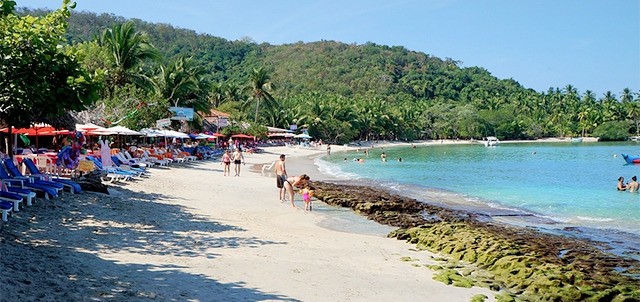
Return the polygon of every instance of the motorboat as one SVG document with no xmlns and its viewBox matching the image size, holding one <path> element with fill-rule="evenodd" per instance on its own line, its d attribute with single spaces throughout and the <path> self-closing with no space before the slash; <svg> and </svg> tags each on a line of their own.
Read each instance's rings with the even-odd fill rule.
<svg viewBox="0 0 640 302">
<path fill-rule="evenodd" d="M 485 143 L 484 141 L 485 146 L 490 147 L 494 146 L 498 146 L 500 143 L 500 142 L 497 137 L 492 136 L 488 136 L 490 137 L 487 137 Z"/>
<path fill-rule="evenodd" d="M 571 142 L 574 143 L 579 143 L 583 142 L 583 137 L 573 137 L 572 139 L 571 137 Z"/>
</svg>

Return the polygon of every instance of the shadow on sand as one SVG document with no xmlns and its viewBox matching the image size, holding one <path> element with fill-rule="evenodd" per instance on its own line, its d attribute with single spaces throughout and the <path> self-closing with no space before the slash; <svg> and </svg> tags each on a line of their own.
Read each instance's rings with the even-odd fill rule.
<svg viewBox="0 0 640 302">
<path fill-rule="evenodd" d="M 39 201 L 33 206 L 13 215 L 8 223 L 1 225 L 0 238 L 0 301 L 238 301 L 258 301 L 262 300 L 299 301 L 296 299 L 247 287 L 242 282 L 222 283 L 205 275 L 185 272 L 186 264 L 192 257 L 204 257 L 212 261 L 210 266 L 215 266 L 216 250 L 244 247 L 255 247 L 285 243 L 262 240 L 254 237 L 226 236 L 220 233 L 228 231 L 243 232 L 241 228 L 189 213 L 189 208 L 163 203 L 169 196 L 134 192 L 123 187 L 111 195 L 88 193 L 73 195 L 67 193 L 52 201 Z M 152 259 L 158 256 L 170 256 L 171 262 L 162 265 L 144 264 L 146 259 Z M 109 254 L 127 253 L 132 255 L 131 263 L 109 260 Z"/>
</svg>

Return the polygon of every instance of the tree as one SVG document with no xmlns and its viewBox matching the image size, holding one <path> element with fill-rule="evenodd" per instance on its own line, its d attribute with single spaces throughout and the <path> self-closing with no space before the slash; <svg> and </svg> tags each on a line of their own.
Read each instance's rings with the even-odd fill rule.
<svg viewBox="0 0 640 302">
<path fill-rule="evenodd" d="M 256 106 L 254 122 L 257 123 L 260 104 L 260 101 L 264 101 L 267 106 L 273 106 L 275 102 L 274 98 L 272 97 L 271 92 L 274 87 L 270 80 L 270 76 L 266 70 L 262 68 L 254 68 L 249 75 L 249 84 L 248 89 L 250 92 L 249 102 L 254 101 L 256 102 Z"/>
<path fill-rule="evenodd" d="M 26 16 L 22 17 L 13 14 L 16 2 L 0 0 L 0 55 L 3 59 L 0 69 L 0 119 L 9 126 L 28 127 L 35 122 L 49 122 L 53 127 L 60 126 L 62 121 L 57 118 L 71 111 L 78 111 L 83 109 L 97 98 L 97 88 L 90 75 L 82 69 L 75 57 L 64 52 L 62 45 L 72 7 L 68 0 L 64 0 L 61 8 L 41 17 Z M 12 156 L 12 147 L 10 143 L 8 153 Z"/>
<path fill-rule="evenodd" d="M 118 24 L 111 28 L 104 30 L 98 41 L 101 46 L 106 48 L 113 67 L 110 80 L 108 84 L 112 88 L 115 86 L 123 86 L 128 83 L 134 83 L 144 88 L 150 88 L 150 81 L 144 74 L 140 72 L 139 66 L 147 59 L 159 59 L 159 53 L 149 42 L 148 36 L 144 33 L 136 31 L 133 22 L 127 22 L 123 24 Z"/>
</svg>

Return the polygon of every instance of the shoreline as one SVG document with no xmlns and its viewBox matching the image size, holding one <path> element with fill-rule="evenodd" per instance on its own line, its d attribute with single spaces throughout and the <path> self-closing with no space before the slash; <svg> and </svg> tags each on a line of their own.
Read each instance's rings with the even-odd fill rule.
<svg viewBox="0 0 640 302">
<path fill-rule="evenodd" d="M 588 246 L 593 249 L 597 249 L 600 252 L 591 251 L 584 255 L 575 256 L 575 259 L 580 259 L 589 254 L 601 254 L 600 259 L 593 263 L 601 262 L 610 264 L 599 264 L 609 268 L 601 271 L 606 274 L 613 274 L 611 278 L 616 278 L 614 271 L 617 270 L 614 263 L 618 263 L 622 266 L 628 265 L 629 271 L 635 281 L 624 281 L 631 282 L 636 286 L 640 285 L 640 276 L 638 272 L 640 269 L 640 254 L 637 247 L 630 243 L 626 245 L 622 242 L 619 242 L 624 235 L 615 230 L 608 229 L 600 230 L 592 230 L 589 232 L 587 227 L 556 227 L 561 222 L 549 221 L 544 221 L 540 216 L 536 217 L 533 212 L 531 215 L 520 215 L 521 213 L 514 215 L 498 215 L 498 217 L 467 208 L 453 208 L 442 203 L 434 204 L 433 202 L 423 201 L 427 204 L 455 211 L 460 211 L 476 216 L 483 216 L 489 219 L 473 219 L 477 222 L 475 229 L 479 226 L 485 228 L 491 225 L 498 225 L 501 229 L 515 228 L 521 231 L 532 232 L 529 238 L 540 238 L 534 240 L 539 240 L 543 242 L 555 242 L 555 245 L 567 247 L 564 250 L 584 249 Z M 315 164 L 313 160 L 323 155 L 316 155 L 303 158 L 307 162 L 298 164 L 321 175 L 318 179 L 321 186 L 326 186 L 327 181 L 336 185 L 329 185 L 332 191 L 332 196 L 339 192 L 349 191 L 349 187 L 354 187 L 365 186 L 357 191 L 362 192 L 367 190 L 376 191 L 382 191 L 394 195 L 398 195 L 410 200 L 411 197 L 400 193 L 385 187 L 379 184 L 365 183 L 360 181 L 356 182 L 343 180 L 336 180 L 333 176 L 322 173 Z M 354 209 L 353 200 L 362 193 L 358 193 L 346 198 L 351 201 L 344 203 L 332 201 L 334 197 L 330 197 L 331 201 L 323 201 L 339 206 L 351 208 L 357 212 L 362 211 Z M 415 237 L 406 237 L 402 226 L 400 230 L 392 232 L 392 236 L 415 243 Z M 363 215 L 377 221 L 382 224 L 385 223 L 374 218 L 378 216 L 369 216 L 374 213 L 367 213 Z M 398 146 L 398 144 L 375 145 L 381 147 Z M 573 245 L 577 243 L 579 245 L 586 244 L 586 246 L 579 248 Z M 539 249 L 544 255 L 550 252 Z M 638 238 L 637 234 L 627 233 L 627 236 L 633 235 Z M 502 210 L 502 212 L 514 212 L 511 210 Z M 325 199 L 324 196 L 318 196 L 319 199 Z M 352 149 L 345 148 L 346 153 Z M 433 252 L 440 252 L 437 250 L 430 250 Z M 501 237 L 493 235 L 488 237 Z M 539 244 L 539 248 L 545 245 Z M 617 284 L 617 282 L 613 282 L 610 284 Z M 639 295 L 637 292 L 632 295 Z M 401 144 L 407 146 L 411 144 Z M 616 236 L 607 236 L 604 234 Z M 531 218 L 537 221 L 532 221 Z"/>
<path fill-rule="evenodd" d="M 417 250 L 406 243 L 377 236 L 333 231 L 317 225 L 324 218 L 320 210 L 307 213 L 278 201 L 275 182 L 249 170 L 250 166 L 273 162 L 282 151 L 293 157 L 319 153 L 315 151 L 297 151 L 281 148 L 269 148 L 266 153 L 245 155 L 247 164 L 239 177 L 223 176 L 220 162 L 203 161 L 166 168 L 153 168 L 149 179 L 123 184 L 110 189 L 113 194 L 86 193 L 75 195 L 66 193 L 51 201 L 37 200 L 32 207 L 24 208 L 10 217 L 0 230 L 0 246 L 3 252 L 0 262 L 4 272 L 0 275 L 0 300 L 13 301 L 41 300 L 46 301 L 187 301 L 365 301 L 414 300 L 421 297 L 442 301 L 467 301 L 479 294 L 486 295 L 493 302 L 495 293 L 486 288 L 457 288 L 433 280 L 434 272 L 425 267 L 442 263 L 437 255 Z M 296 205 L 301 206 L 300 196 L 296 196 Z"/>
</svg>

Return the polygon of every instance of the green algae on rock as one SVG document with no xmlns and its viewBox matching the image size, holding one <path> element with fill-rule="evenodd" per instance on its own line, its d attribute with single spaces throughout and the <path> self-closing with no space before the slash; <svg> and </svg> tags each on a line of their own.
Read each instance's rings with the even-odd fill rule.
<svg viewBox="0 0 640 302">
<path fill-rule="evenodd" d="M 640 265 L 637 261 L 609 254 L 595 247 L 593 243 L 571 238 L 548 234 L 525 228 L 519 228 L 492 222 L 478 214 L 438 207 L 369 187 L 337 184 L 325 182 L 314 182 L 316 197 L 327 204 L 350 208 L 376 222 L 401 228 L 388 235 L 415 244 L 418 248 L 448 255 L 452 260 L 473 264 L 478 272 L 467 272 L 463 275 L 455 268 L 442 268 L 434 278 L 448 284 L 468 285 L 483 284 L 491 289 L 506 291 L 496 299 L 505 301 L 640 301 L 640 280 L 621 273 L 637 271 Z M 478 278 L 482 271 L 488 271 L 490 278 Z"/>
</svg>

